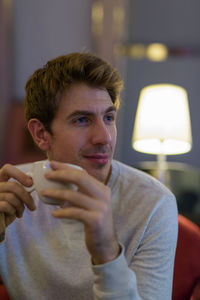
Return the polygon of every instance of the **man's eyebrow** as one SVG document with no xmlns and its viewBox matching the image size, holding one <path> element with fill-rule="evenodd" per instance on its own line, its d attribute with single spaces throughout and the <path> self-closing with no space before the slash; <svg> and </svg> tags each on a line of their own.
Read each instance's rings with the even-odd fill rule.
<svg viewBox="0 0 200 300">
<path fill-rule="evenodd" d="M 113 112 L 111 111 L 116 112 L 117 111 L 115 106 L 113 105 L 109 107 L 108 108 L 105 112 L 107 113 L 108 112 Z"/>
<path fill-rule="evenodd" d="M 70 117 L 70 119 L 75 117 L 78 116 L 84 115 L 85 116 L 91 116 L 95 114 L 95 113 L 92 112 L 87 110 L 79 110 L 75 111 L 71 114 L 68 116 L 68 120 Z M 111 111 L 116 112 L 116 107 L 113 105 L 109 107 L 104 111 L 104 113 L 113 112 Z"/>
<path fill-rule="evenodd" d="M 82 115 L 86 116 L 93 115 L 93 113 L 89 111 L 83 110 L 78 110 L 74 112 L 67 117 L 70 118 L 71 118 Z"/>
</svg>

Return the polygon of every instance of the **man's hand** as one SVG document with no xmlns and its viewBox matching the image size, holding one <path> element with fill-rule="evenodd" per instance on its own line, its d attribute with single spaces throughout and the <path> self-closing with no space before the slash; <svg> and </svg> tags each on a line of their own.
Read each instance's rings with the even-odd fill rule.
<svg viewBox="0 0 200 300">
<path fill-rule="evenodd" d="M 21 218 L 23 214 L 25 206 L 29 209 L 32 210 L 36 209 L 32 198 L 28 192 L 24 189 L 22 185 L 29 187 L 33 184 L 32 178 L 24 173 L 20 170 L 9 164 L 5 164 L 0 170 L 0 216 L 1 220 L 0 225 L 1 223 L 0 233 L 4 231 L 3 224 L 5 228 L 6 227 L 15 220 L 16 217 Z M 17 181 L 9 181 L 10 178 L 13 178 Z"/>
<path fill-rule="evenodd" d="M 48 172 L 46 175 L 47 179 L 63 182 L 61 183 L 70 182 L 76 184 L 79 189 L 78 191 L 70 190 L 46 190 L 42 191 L 42 195 L 62 200 L 64 205 L 67 201 L 68 205 L 52 213 L 53 216 L 59 218 L 67 218 L 79 220 L 84 224 L 85 232 L 85 240 L 87 248 L 91 255 L 94 264 L 102 264 L 115 259 L 119 255 L 120 249 L 116 236 L 114 228 L 112 213 L 111 198 L 110 189 L 90 175 L 84 170 L 78 170 L 65 164 L 56 162 L 51 162 L 52 172 Z"/>
</svg>

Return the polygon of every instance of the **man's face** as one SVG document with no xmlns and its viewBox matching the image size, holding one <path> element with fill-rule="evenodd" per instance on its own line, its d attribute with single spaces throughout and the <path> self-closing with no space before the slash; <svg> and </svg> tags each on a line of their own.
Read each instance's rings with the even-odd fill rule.
<svg viewBox="0 0 200 300">
<path fill-rule="evenodd" d="M 52 123 L 52 134 L 50 137 L 50 149 L 47 153 L 49 159 L 78 165 L 85 169 L 88 173 L 103 182 L 106 182 L 110 169 L 116 142 L 116 110 L 107 91 L 103 89 L 90 87 L 85 84 L 81 83 L 79 84 L 75 84 L 63 95 L 60 106 Z"/>
</svg>

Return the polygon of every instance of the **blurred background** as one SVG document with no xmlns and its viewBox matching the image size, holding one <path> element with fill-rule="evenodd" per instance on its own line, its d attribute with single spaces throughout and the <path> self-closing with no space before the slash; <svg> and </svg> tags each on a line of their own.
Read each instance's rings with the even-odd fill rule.
<svg viewBox="0 0 200 300">
<path fill-rule="evenodd" d="M 185 154 L 167 156 L 168 163 L 166 173 L 168 180 L 168 185 L 176 195 L 180 212 L 200 225 L 200 161 L 199 157 L 200 149 L 199 133 L 200 127 L 199 113 L 200 109 L 200 38 L 199 34 L 200 22 L 199 14 L 200 0 L 170 0 L 166 1 L 154 0 L 149 1 L 141 0 L 41 0 L 0 0 L 0 145 L 0 163 L 10 162 L 15 164 L 28 162 L 44 158 L 43 154 L 38 151 L 31 140 L 25 125 L 23 110 L 24 86 L 29 76 L 37 69 L 56 56 L 75 51 L 90 51 L 107 60 L 120 71 L 126 87 L 121 95 L 123 100 L 117 121 L 118 129 L 118 140 L 115 158 L 123 162 L 142 169 L 156 177 L 156 156 L 137 152 L 132 148 L 131 141 L 134 122 L 139 95 L 142 88 L 148 85 L 159 83 L 167 83 L 179 85 L 185 88 L 188 94 L 193 142 L 191 151 Z M 153 162 L 149 165 L 142 162 Z"/>
</svg>

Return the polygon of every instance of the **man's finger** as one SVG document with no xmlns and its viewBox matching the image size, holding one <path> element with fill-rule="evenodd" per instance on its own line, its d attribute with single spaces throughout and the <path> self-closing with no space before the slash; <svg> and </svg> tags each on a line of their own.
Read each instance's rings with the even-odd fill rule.
<svg viewBox="0 0 200 300">
<path fill-rule="evenodd" d="M 0 182 L 7 181 L 11 178 L 13 178 L 19 182 L 23 185 L 27 186 L 31 186 L 33 183 L 33 181 L 31 177 L 27 175 L 23 172 L 14 166 L 10 164 L 5 164 L 0 170 Z"/>
<path fill-rule="evenodd" d="M 0 182 L 0 201 L 3 201 L 4 199 L 4 194 L 5 196 L 8 192 L 9 193 L 13 195 L 17 198 L 23 203 L 31 210 L 35 210 L 35 205 L 33 200 L 29 193 L 23 188 L 23 186 L 16 182 Z"/>
</svg>

